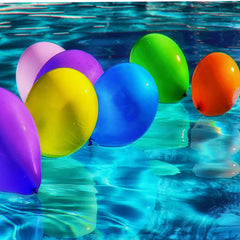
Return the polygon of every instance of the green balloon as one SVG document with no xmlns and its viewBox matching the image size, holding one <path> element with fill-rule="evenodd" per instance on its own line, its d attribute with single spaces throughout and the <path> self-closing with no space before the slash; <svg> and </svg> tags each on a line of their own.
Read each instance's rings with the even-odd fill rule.
<svg viewBox="0 0 240 240">
<path fill-rule="evenodd" d="M 157 85 L 159 94 L 159 102 L 166 103 L 172 103 L 180 101 L 186 94 L 189 87 L 189 72 L 187 62 L 183 53 L 177 44 L 173 40 L 166 36 L 161 34 L 155 33 L 151 33 L 144 36 L 137 41 L 134 45 L 131 51 L 130 56 L 130 62 L 135 63 L 145 68 L 151 74 L 155 81 Z"/>
</svg>

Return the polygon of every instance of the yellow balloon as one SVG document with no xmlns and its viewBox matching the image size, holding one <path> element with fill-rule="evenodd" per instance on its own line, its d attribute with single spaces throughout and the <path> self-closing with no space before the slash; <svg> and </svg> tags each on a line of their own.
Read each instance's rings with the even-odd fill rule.
<svg viewBox="0 0 240 240">
<path fill-rule="evenodd" d="M 74 152 L 84 145 L 91 135 L 95 127 L 98 114 L 98 102 L 95 90 L 92 84 L 85 75 L 74 69 L 68 68 L 59 68 L 50 71 L 43 75 L 34 85 L 29 94 L 25 103 L 32 115 L 37 127 L 39 135 L 42 155 L 50 157 L 56 157 L 65 156 Z"/>
</svg>

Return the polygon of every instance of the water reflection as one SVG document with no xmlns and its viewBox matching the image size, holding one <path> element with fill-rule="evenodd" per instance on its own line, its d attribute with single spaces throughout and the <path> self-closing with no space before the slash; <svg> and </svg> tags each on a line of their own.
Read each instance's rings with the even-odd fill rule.
<svg viewBox="0 0 240 240">
<path fill-rule="evenodd" d="M 150 160 L 150 166 L 151 172 L 157 176 L 168 176 L 173 175 L 181 173 L 180 172 L 179 168 L 172 164 L 158 160 Z"/>
<path fill-rule="evenodd" d="M 152 150 L 156 149 L 160 150 L 167 149 L 174 149 L 183 148 L 188 146 L 188 131 L 190 127 L 188 116 L 188 112 L 185 108 L 183 104 L 179 103 L 173 104 L 160 104 L 159 102 L 157 114 L 152 124 L 145 134 L 133 144 L 135 146 L 140 149 L 147 150 Z"/>
<path fill-rule="evenodd" d="M 234 126 L 233 122 L 224 115 L 217 117 L 213 118 L 203 117 L 199 119 L 191 130 L 191 141 L 190 146 L 193 150 L 197 150 L 207 157 L 213 159 L 222 159 L 226 158 L 230 155 L 234 154 L 238 152 L 240 147 L 240 134 L 238 130 Z"/>
<path fill-rule="evenodd" d="M 216 159 L 212 162 L 205 162 L 199 163 L 194 166 L 192 171 L 193 171 L 195 175 L 199 177 L 210 178 L 231 178 L 239 174 L 240 168 L 238 164 L 235 161 L 231 160 L 227 160 L 223 161 L 218 159 Z"/>
<path fill-rule="evenodd" d="M 219 117 L 213 118 L 202 117 L 194 126 L 191 130 L 191 140 L 190 147 L 197 152 L 198 163 L 193 167 L 193 171 L 196 176 L 210 178 L 230 178 L 235 176 L 239 173 L 240 169 L 238 163 L 232 160 L 232 156 L 238 152 L 240 147 L 240 134 L 238 130 L 234 126 L 232 122 L 224 115 Z"/>
<path fill-rule="evenodd" d="M 119 235 L 123 239 L 138 239 L 137 234 L 138 230 L 144 227 L 148 220 L 154 207 L 157 188 L 157 179 L 151 172 L 149 166 L 149 162 L 144 153 L 133 146 L 122 147 L 118 148 L 108 148 L 92 145 L 92 146 L 83 148 L 72 156 L 85 164 L 86 164 L 90 172 L 94 175 L 94 179 L 98 193 L 98 210 L 97 229 L 104 237 L 107 232 L 108 239 L 119 239 Z"/>
<path fill-rule="evenodd" d="M 190 137 L 189 148 L 149 150 L 145 151 L 150 161 L 150 165 L 153 173 L 159 177 L 157 196 L 151 219 L 139 233 L 141 239 L 176 239 L 193 240 L 211 239 L 217 236 L 217 239 L 230 239 L 234 236 L 238 239 L 239 235 L 237 229 L 239 218 L 238 213 L 234 211 L 239 211 L 238 203 L 240 198 L 238 182 L 239 178 L 238 152 L 239 148 L 239 132 L 231 120 L 225 116 L 221 116 L 216 118 L 201 117 L 192 128 L 190 132 Z M 226 222 L 231 220 L 232 227 Z M 231 177 L 231 181 L 227 180 Z"/>
<path fill-rule="evenodd" d="M 63 238 L 77 238 L 90 233 L 94 230 L 96 225 L 97 209 L 96 189 L 92 176 L 83 166 L 80 162 L 70 157 L 66 157 L 62 158 L 42 158 L 42 184 L 39 190 L 38 198 L 41 200 L 42 206 L 42 218 L 44 233 L 44 235 L 62 239 Z"/>
</svg>

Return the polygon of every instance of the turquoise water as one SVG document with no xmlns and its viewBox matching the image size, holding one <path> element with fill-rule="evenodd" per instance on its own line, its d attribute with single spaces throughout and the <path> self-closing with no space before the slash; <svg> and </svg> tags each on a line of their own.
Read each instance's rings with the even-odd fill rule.
<svg viewBox="0 0 240 240">
<path fill-rule="evenodd" d="M 239 115 L 240 101 L 225 115 L 213 118 L 203 116 L 196 111 L 191 101 L 191 88 L 187 97 L 177 104 L 159 104 L 158 112 L 153 124 L 147 133 L 136 142 L 128 146 L 119 148 L 104 148 L 96 145 L 86 146 L 70 156 L 54 159 L 42 158 L 42 184 L 37 195 L 27 196 L 5 193 L 0 193 L 0 239 L 37 239 L 110 239 L 137 240 L 141 239 L 186 240 L 225 240 L 240 239 L 240 187 L 239 180 L 240 132 Z M 97 58 L 105 70 L 118 63 L 127 62 L 131 48 L 138 38 L 150 32 L 157 32 L 165 34 L 175 40 L 183 51 L 189 64 L 190 76 L 202 57 L 213 51 L 222 51 L 233 57 L 238 64 L 240 60 L 240 36 L 239 32 L 240 18 L 240 4 L 231 2 L 223 3 L 172 2 L 158 3 L 92 3 L 22 3 L 0 4 L 0 86 L 4 87 L 18 95 L 15 80 L 15 73 L 18 59 L 28 46 L 39 41 L 49 41 L 57 43 L 66 49 L 79 49 L 89 52 Z"/>
</svg>

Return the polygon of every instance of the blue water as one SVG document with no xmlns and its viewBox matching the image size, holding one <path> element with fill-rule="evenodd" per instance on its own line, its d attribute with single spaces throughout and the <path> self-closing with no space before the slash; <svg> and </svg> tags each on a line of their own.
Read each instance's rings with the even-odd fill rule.
<svg viewBox="0 0 240 240">
<path fill-rule="evenodd" d="M 42 184 L 37 195 L 25 196 L 7 193 L 0 193 L 0 239 L 46 240 L 61 239 L 107 239 L 111 240 L 124 239 L 137 240 L 141 239 L 186 240 L 231 240 L 240 239 L 240 197 L 239 170 L 240 128 L 239 117 L 240 99 L 228 113 L 218 117 L 203 117 L 192 104 L 190 87 L 187 97 L 177 104 L 159 104 L 158 112 L 153 124 L 147 133 L 135 143 L 121 148 L 104 148 L 96 145 L 86 146 L 70 156 L 54 159 L 42 158 Z M 28 46 L 39 41 L 49 41 L 57 43 L 66 49 L 79 49 L 90 53 L 97 58 L 105 70 L 118 63 L 128 62 L 130 50 L 139 37 L 151 32 L 157 32 L 167 35 L 178 43 L 185 55 L 189 65 L 190 77 L 200 59 L 212 51 L 221 51 L 227 53 L 239 64 L 240 60 L 240 2 L 209 3 L 185 2 L 93 3 L 75 3 L 22 3 L 0 4 L 0 86 L 4 87 L 18 95 L 15 79 L 15 73 L 18 59 Z"/>
</svg>

